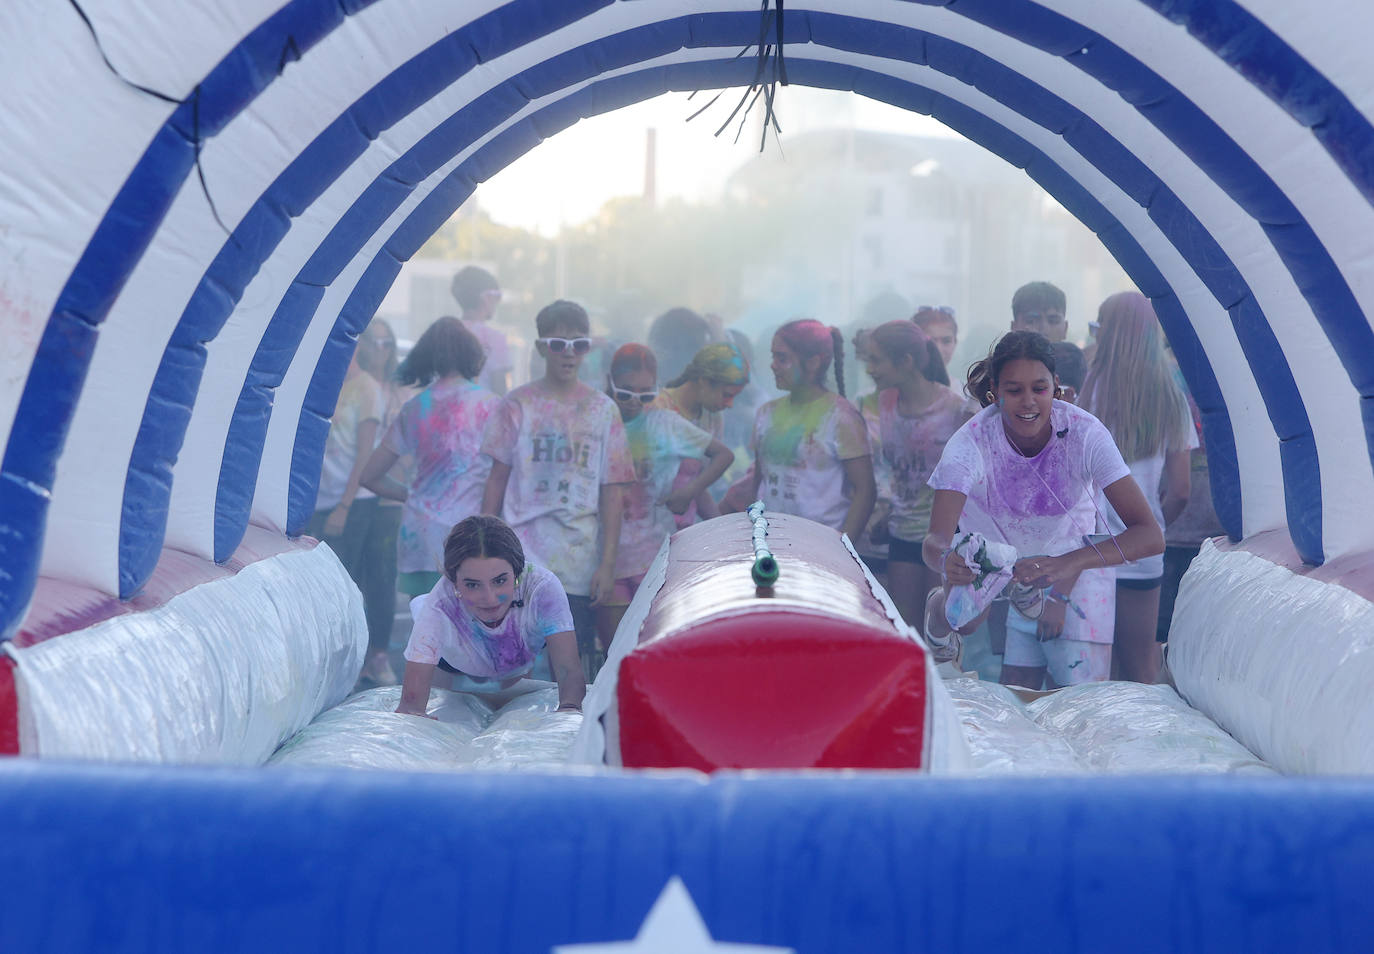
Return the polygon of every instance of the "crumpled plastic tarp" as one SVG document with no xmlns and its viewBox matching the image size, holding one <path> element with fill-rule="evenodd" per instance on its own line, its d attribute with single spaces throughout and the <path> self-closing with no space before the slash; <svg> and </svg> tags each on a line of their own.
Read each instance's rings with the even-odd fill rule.
<svg viewBox="0 0 1374 954">
<path fill-rule="evenodd" d="M 964 677 L 945 682 L 958 713 L 971 751 L 976 775 L 1170 774 L 1276 774 L 1272 769 L 1200 712 L 1190 707 L 1168 686 L 1104 681 L 1065 688 L 1025 703 L 1004 686 Z"/>
<path fill-rule="evenodd" d="M 323 766 L 387 770 L 452 771 L 476 767 L 544 766 L 564 762 L 583 718 L 578 712 L 554 712 L 558 704 L 558 687 L 530 679 L 529 690 L 494 709 L 473 694 L 437 689 L 431 690 L 427 711 L 434 719 L 396 713 L 401 691 L 400 686 L 378 687 L 358 694 L 325 713 L 288 741 L 270 758 L 270 765 Z"/>
<path fill-rule="evenodd" d="M 1223 550 L 1206 541 L 1181 582 L 1169 638 L 1169 667 L 1181 694 L 1265 760 L 1286 773 L 1374 773 L 1374 603 L 1341 585 L 1305 577 L 1249 552 Z"/>
<path fill-rule="evenodd" d="M 154 609 L 115 617 L 22 649 L 6 643 L 6 651 L 14 659 L 22 753 L 53 757 L 165 763 L 259 764 L 319 712 L 347 697 L 360 671 L 367 638 L 361 595 L 332 551 L 323 543 L 307 551 L 287 552 L 251 563 L 232 577 L 197 585 Z"/>
<path fill-rule="evenodd" d="M 1120 682 L 1103 682 L 1074 685 L 1027 703 L 1026 709 L 1039 726 L 1066 741 L 1089 770 L 1114 774 L 1167 773 L 1276 773 L 1204 714 L 1189 706 L 1170 686 Z"/>
<path fill-rule="evenodd" d="M 1088 771 L 1066 740 L 1047 731 L 1033 721 L 1022 702 L 1005 686 L 966 677 L 947 680 L 945 684 L 959 718 L 971 755 L 974 773 L 980 775 L 1036 775 L 1049 776 L 1082 774 Z"/>
<path fill-rule="evenodd" d="M 976 578 L 972 584 L 949 587 L 946 594 L 945 613 L 947 623 L 956 630 L 975 620 L 1002 592 L 1012 577 L 1014 565 L 1018 557 L 1016 549 L 1008 544 L 989 541 L 976 532 L 960 533 L 954 544 L 953 550 L 961 556 Z"/>
</svg>

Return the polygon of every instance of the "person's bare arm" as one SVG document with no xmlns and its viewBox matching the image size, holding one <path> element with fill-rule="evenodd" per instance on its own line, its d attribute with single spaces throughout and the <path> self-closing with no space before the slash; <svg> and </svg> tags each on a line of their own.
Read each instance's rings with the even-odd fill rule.
<svg viewBox="0 0 1374 954">
<path fill-rule="evenodd" d="M 552 673 L 558 685 L 559 703 L 558 709 L 580 711 L 586 692 L 585 678 L 574 631 L 566 631 L 550 635 L 545 643 Z"/>
<path fill-rule="evenodd" d="M 370 455 L 363 453 L 363 448 L 373 448 L 380 422 L 374 418 L 367 418 L 360 423 L 357 430 L 357 446 L 360 452 L 355 459 L 347 481 L 341 501 L 330 514 L 325 525 L 324 532 L 330 536 L 337 536 L 343 532 L 349 511 L 359 489 L 362 473 Z"/>
<path fill-rule="evenodd" d="M 1107 499 L 1126 527 L 1123 532 L 1096 546 L 1085 546 L 1060 556 L 1040 556 L 1023 558 L 1016 563 L 1015 578 L 1020 582 L 1049 588 L 1066 596 L 1081 572 L 1095 567 L 1114 566 L 1162 553 L 1164 548 L 1163 533 L 1140 487 L 1132 476 L 1128 475 L 1103 488 Z"/>
<path fill-rule="evenodd" d="M 484 486 L 482 502 L 482 514 L 500 516 L 502 511 L 506 491 L 511 471 L 511 465 L 493 458 L 491 470 Z"/>
<path fill-rule="evenodd" d="M 665 503 L 673 513 L 680 514 L 686 511 L 694 499 L 699 501 L 704 496 L 709 499 L 708 488 L 719 479 L 734 461 L 734 454 L 721 441 L 713 439 L 706 450 L 706 464 L 690 482 L 681 488 L 670 493 Z M 714 499 L 711 499 L 711 509 L 716 510 Z"/>
<path fill-rule="evenodd" d="M 361 476 L 361 485 L 379 496 L 388 499 L 404 502 L 408 496 L 408 488 L 389 476 L 389 472 L 399 458 L 394 451 L 386 447 L 378 447 L 367 461 Z"/>
<path fill-rule="evenodd" d="M 1166 454 L 1164 467 L 1161 506 L 1162 515 L 1166 527 L 1180 516 L 1187 505 L 1191 492 L 1191 450 L 1180 450 Z"/>
<path fill-rule="evenodd" d="M 426 716 L 428 703 L 435 665 L 406 661 L 400 702 L 396 711 L 403 714 Z"/>
<path fill-rule="evenodd" d="M 928 532 L 922 543 L 922 558 L 927 567 L 943 576 L 950 585 L 966 585 L 973 582 L 973 574 L 961 558 L 950 559 L 955 532 L 967 498 L 965 494 L 954 491 L 936 489 L 933 495 L 931 517 Z"/>
<path fill-rule="evenodd" d="M 590 597 L 592 606 L 600 605 L 601 601 L 611 595 L 614 583 L 614 567 L 617 555 L 622 521 L 624 492 L 627 484 L 602 484 L 599 493 L 599 509 L 602 535 L 602 550 L 601 561 L 592 579 Z"/>
<path fill-rule="evenodd" d="M 841 530 L 853 540 L 857 540 L 865 529 L 876 500 L 876 486 L 871 456 L 864 456 L 843 461 L 842 464 L 846 478 L 852 489 L 852 496 Z"/>
</svg>

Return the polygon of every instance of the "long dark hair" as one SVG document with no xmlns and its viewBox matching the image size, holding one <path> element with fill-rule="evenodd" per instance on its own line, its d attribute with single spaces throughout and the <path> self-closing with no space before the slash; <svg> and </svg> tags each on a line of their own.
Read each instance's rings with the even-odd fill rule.
<svg viewBox="0 0 1374 954">
<path fill-rule="evenodd" d="M 1002 336 L 995 344 L 987 357 L 974 363 L 968 370 L 965 388 L 969 396 L 979 401 L 982 406 L 987 407 L 993 402 L 990 396 L 997 386 L 1002 369 L 1011 361 L 1022 359 L 1041 362 L 1054 376 L 1056 367 L 1054 348 L 1049 340 L 1038 332 L 1026 331 L 1011 331 Z"/>
<path fill-rule="evenodd" d="M 928 380 L 938 384 L 949 385 L 949 377 L 938 348 L 921 327 L 910 320 L 903 319 L 885 323 L 869 332 L 869 341 L 881 351 L 887 358 L 895 363 L 901 355 L 911 355 L 917 371 Z"/>
<path fill-rule="evenodd" d="M 443 563 L 445 577 L 452 582 L 456 582 L 456 575 L 462 563 L 471 557 L 498 558 L 509 563 L 516 578 L 520 576 L 526 564 L 523 548 L 514 531 L 500 518 L 489 515 L 475 515 L 464 519 L 454 526 L 445 541 Z"/>
<path fill-rule="evenodd" d="M 396 378 L 402 384 L 426 387 L 436 380 L 456 373 L 473 380 L 480 372 L 485 362 L 485 353 L 476 336 L 456 317 L 446 316 L 438 319 L 426 329 L 396 371 Z"/>
</svg>

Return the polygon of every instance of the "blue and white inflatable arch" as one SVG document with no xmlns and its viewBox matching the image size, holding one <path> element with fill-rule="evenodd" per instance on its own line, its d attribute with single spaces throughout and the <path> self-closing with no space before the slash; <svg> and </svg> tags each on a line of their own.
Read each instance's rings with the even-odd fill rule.
<svg viewBox="0 0 1374 954">
<path fill-rule="evenodd" d="M 126 598 L 140 591 L 164 546 L 223 561 L 252 521 L 294 534 L 310 513 L 325 427 L 353 340 L 404 261 L 487 176 L 577 119 L 669 90 L 747 83 L 754 64 L 735 55 L 759 36 L 755 3 L 632 0 L 439 4 L 408 0 L 193 5 L 150 2 L 77 7 L 21 1 L 1 13 L 7 55 L 4 221 L 4 437 L 0 617 L 13 630 L 39 574 L 74 579 Z M 1374 301 L 1374 140 L 1357 5 L 1323 4 L 1330 16 L 1286 3 L 958 2 L 942 5 L 872 0 L 792 5 L 784 19 L 790 82 L 847 89 L 933 115 L 1023 168 L 1096 231 L 1158 308 L 1202 407 L 1222 521 L 1234 538 L 1282 529 L 1307 564 L 1368 550 L 1374 533 L 1369 305 Z"/>
<path fill-rule="evenodd" d="M 22 635 L 36 590 L 78 586 L 136 607 L 171 563 L 230 573 L 298 533 L 312 511 L 326 428 L 355 340 L 405 261 L 486 178 L 574 121 L 668 91 L 748 85 L 756 67 L 738 51 L 760 40 L 759 0 L 68 0 L 10 0 L 0 6 L 0 448 L 0 632 Z M 1233 551 L 1214 550 L 1180 605 L 1179 659 L 1198 693 L 1227 675 L 1212 715 L 1255 750 L 1288 771 L 1370 770 L 1369 633 L 1374 631 L 1374 329 L 1374 73 L 1367 50 L 1374 10 L 1360 0 L 948 0 L 792 0 L 782 26 L 790 83 L 849 90 L 935 117 L 1023 169 L 1096 233 L 1155 305 L 1203 414 L 1216 504 Z M 807 892 L 801 873 L 777 874 L 742 838 L 817 817 L 852 833 L 875 820 L 910 853 L 964 851 L 993 879 L 1080 920 L 1049 942 L 1117 950 L 1170 933 L 1114 931 L 1072 873 L 1088 862 L 1160 894 L 1173 913 L 1192 911 L 1166 888 L 1201 857 L 1219 858 L 1220 875 L 1192 886 L 1229 907 L 1223 920 L 1179 929 L 1205 947 L 1214 928 L 1261 921 L 1278 897 L 1302 909 L 1302 930 L 1269 921 L 1251 938 L 1288 948 L 1361 949 L 1372 931 L 1354 891 L 1370 877 L 1368 786 L 1277 782 L 1262 792 L 1214 784 L 1025 787 L 966 783 L 956 793 L 891 780 L 718 782 L 633 778 L 609 796 L 658 806 L 633 817 L 654 870 L 631 890 L 552 903 L 550 920 L 505 918 L 516 950 L 555 921 L 590 939 L 586 911 L 633 929 L 669 874 L 682 874 L 712 926 L 761 944 Z M 24 767 L 1 771 L 4 805 L 26 804 L 32 837 L 13 841 L 13 870 L 57 872 L 44 832 L 78 851 L 114 818 L 137 829 L 146 797 L 173 835 L 208 817 L 280 864 L 264 882 L 346 887 L 345 864 L 314 866 L 308 848 L 336 838 L 366 846 L 377 803 L 401 806 L 414 790 L 403 780 L 333 778 L 282 792 L 247 777 Z M 894 862 L 891 870 L 933 891 L 894 919 L 873 908 L 877 875 L 851 903 L 867 949 L 896 949 L 894 937 L 972 951 L 1016 940 L 995 917 L 953 937 L 931 928 L 988 879 L 958 883 Z M 503 829 L 560 833 L 543 812 L 567 793 L 556 780 L 423 784 L 435 797 L 498 798 Z M 178 869 L 223 846 L 142 829 L 165 868 L 139 897 L 179 897 Z M 588 844 L 626 842 L 605 802 L 611 779 L 579 779 L 567 814 L 586 825 Z M 1268 685 L 1259 655 L 1294 651 L 1252 636 L 1323 629 L 1303 650 L 1309 668 Z M 1049 825 L 1057 877 L 1008 861 L 996 849 Z M 315 665 L 338 684 L 318 687 L 313 712 L 348 690 L 357 657 L 320 647 Z M 551 891 L 571 864 L 554 836 L 529 849 Z M 919 826 L 935 816 L 984 830 L 986 853 Z M 729 899 L 780 877 L 773 907 L 725 915 Z M 859 949 L 825 924 L 805 921 L 788 936 L 831 939 L 802 949 Z M 1291 887 L 1291 876 L 1316 867 L 1329 876 L 1318 898 Z M 274 903 L 249 877 L 214 896 Z M 816 864 L 848 872 L 857 862 L 829 840 Z M 457 848 L 486 836 L 474 814 L 449 832 Z M 299 582 L 262 570 L 265 605 Z M 255 724 L 236 757 L 274 745 L 272 731 Z M 1139 838 L 1129 859 L 1098 848 L 1127 829 Z M 121 854 L 112 851 L 89 870 L 117 884 Z M 499 880 L 469 886 L 478 905 L 499 904 Z M 7 941 L 44 928 L 33 917 L 11 921 Z M 356 863 L 378 872 L 386 861 L 368 846 Z M 405 817 L 406 834 L 422 841 L 426 819 Z M 73 792 L 103 808 L 86 823 Z M 1160 849 L 1183 829 L 1196 849 Z"/>
</svg>

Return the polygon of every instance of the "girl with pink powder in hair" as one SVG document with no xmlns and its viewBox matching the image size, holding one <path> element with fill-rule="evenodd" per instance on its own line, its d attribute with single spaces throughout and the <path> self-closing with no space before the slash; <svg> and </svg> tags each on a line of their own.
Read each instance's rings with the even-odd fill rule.
<svg viewBox="0 0 1374 954">
<path fill-rule="evenodd" d="M 403 502 L 404 510 L 397 540 L 398 590 L 412 596 L 428 593 L 441 578 L 445 541 L 453 525 L 479 511 L 491 461 L 479 452 L 486 423 L 501 399 L 475 382 L 485 360 L 481 343 L 456 317 L 441 317 L 423 333 L 396 373 L 400 383 L 425 388 L 404 404 L 363 471 L 363 484 L 380 496 Z M 387 475 L 397 460 L 408 455 L 415 459 L 408 487 Z"/>
<path fill-rule="evenodd" d="M 1036 332 L 1014 331 L 1001 338 L 988 358 L 970 369 L 967 388 L 987 405 L 950 438 L 929 482 L 934 491 L 929 531 L 922 546 L 926 565 L 943 577 L 944 587 L 933 591 L 927 605 L 926 636 L 938 649 L 954 640 L 945 608 L 989 578 L 1011 577 L 1006 593 L 1012 601 L 1001 682 L 1036 689 L 1108 679 L 1110 674 L 1116 587 L 1114 566 L 1163 552 L 1163 533 L 1107 429 L 1091 414 L 1056 398 L 1055 354 L 1049 340 Z M 1100 490 L 1120 517 L 1124 530 L 1099 542 L 1092 539 L 1099 513 L 1094 499 Z M 958 632 L 969 634 L 986 616 L 991 603 L 984 603 L 978 615 L 958 623 Z M 999 562 L 988 557 L 1001 550 L 1008 555 Z"/>
<path fill-rule="evenodd" d="M 760 407 L 756 415 L 752 443 L 754 453 L 753 498 L 761 500 L 769 510 L 802 516 L 835 528 L 856 540 L 865 527 L 875 502 L 876 490 L 870 443 L 863 418 L 844 396 L 843 341 L 840 331 L 808 318 L 785 323 L 773 336 L 771 350 L 775 384 L 785 395 Z M 834 362 L 838 394 L 825 388 L 826 373 Z"/>
<path fill-rule="evenodd" d="M 598 638 L 607 651 L 622 617 L 665 538 L 674 531 L 674 515 L 683 513 L 732 464 L 735 455 L 718 439 L 654 399 L 660 395 L 656 383 L 657 361 L 653 352 L 641 344 L 626 344 L 613 353 L 607 391 L 619 410 L 635 472 L 635 481 L 626 487 L 613 593 L 596 607 Z M 698 465 L 685 483 L 674 479 L 686 460 Z"/>
</svg>

